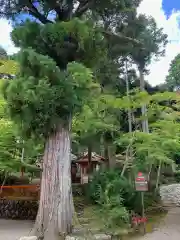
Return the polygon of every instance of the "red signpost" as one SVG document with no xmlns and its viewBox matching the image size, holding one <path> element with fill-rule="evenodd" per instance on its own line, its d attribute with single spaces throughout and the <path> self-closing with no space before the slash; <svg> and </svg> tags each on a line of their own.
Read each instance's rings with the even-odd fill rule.
<svg viewBox="0 0 180 240">
<path fill-rule="evenodd" d="M 141 192 L 141 196 L 142 208 L 142 218 L 143 220 L 147 218 L 145 218 L 144 207 L 144 192 L 148 191 L 148 181 L 146 176 L 141 172 L 140 171 L 137 175 L 136 179 L 135 180 L 135 185 L 136 191 Z M 144 234 L 145 232 L 145 222 L 147 221 L 143 221 L 144 227 Z"/>
</svg>

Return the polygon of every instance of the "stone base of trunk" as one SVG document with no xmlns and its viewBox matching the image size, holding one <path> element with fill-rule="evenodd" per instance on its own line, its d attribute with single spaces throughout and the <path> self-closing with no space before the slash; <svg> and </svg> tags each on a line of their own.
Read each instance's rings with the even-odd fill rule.
<svg viewBox="0 0 180 240">
<path fill-rule="evenodd" d="M 14 200 L 0 199 L 0 218 L 7 219 L 27 220 L 35 220 L 38 209 L 38 201 L 19 200 Z"/>
</svg>

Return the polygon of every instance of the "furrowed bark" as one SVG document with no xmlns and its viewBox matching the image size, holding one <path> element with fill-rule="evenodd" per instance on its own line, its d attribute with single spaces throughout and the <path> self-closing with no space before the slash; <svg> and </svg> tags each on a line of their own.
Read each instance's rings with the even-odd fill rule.
<svg viewBox="0 0 180 240">
<path fill-rule="evenodd" d="M 61 239 L 60 236 L 62 237 L 71 232 L 72 228 L 73 212 L 73 205 L 71 183 L 71 170 L 70 147 L 70 133 L 69 129 L 59 126 L 58 130 L 56 133 L 49 137 L 46 144 L 43 162 L 43 167 L 41 183 L 41 188 L 39 208 L 33 234 L 45 240 L 50 240 Z"/>
</svg>

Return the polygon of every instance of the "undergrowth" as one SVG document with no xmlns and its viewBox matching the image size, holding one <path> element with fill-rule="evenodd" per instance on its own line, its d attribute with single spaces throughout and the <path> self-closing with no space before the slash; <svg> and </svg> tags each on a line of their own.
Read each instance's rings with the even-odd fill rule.
<svg viewBox="0 0 180 240">
<path fill-rule="evenodd" d="M 86 195 L 88 198 L 89 202 L 97 206 L 99 210 L 95 213 L 99 214 L 100 218 L 104 220 L 104 226 L 106 230 L 113 231 L 122 231 L 122 229 L 130 229 L 131 225 L 131 215 L 132 213 L 136 214 L 141 215 L 142 212 L 141 197 L 140 193 L 135 191 L 133 183 L 130 183 L 126 177 L 121 177 L 118 169 L 113 170 L 105 170 L 94 173 L 91 182 L 87 186 L 86 190 Z M 144 199 L 145 209 L 149 207 L 158 203 L 159 199 L 158 194 L 155 195 L 153 192 L 147 192 Z"/>
</svg>

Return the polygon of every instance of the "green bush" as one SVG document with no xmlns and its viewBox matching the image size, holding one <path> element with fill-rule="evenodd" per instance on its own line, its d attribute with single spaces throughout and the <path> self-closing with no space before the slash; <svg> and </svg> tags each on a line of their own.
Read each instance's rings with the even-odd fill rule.
<svg viewBox="0 0 180 240">
<path fill-rule="evenodd" d="M 180 181 L 180 171 L 176 172 L 174 178 L 175 176 L 175 180 L 178 184 Z"/>
<path fill-rule="evenodd" d="M 106 189 L 105 191 L 100 193 L 100 198 L 98 202 L 97 202 L 100 206 L 100 212 L 101 216 L 104 221 L 104 226 L 107 231 L 112 231 L 110 232 L 114 234 L 116 231 L 116 234 L 119 234 L 118 230 L 119 231 L 122 229 L 126 229 L 130 226 L 129 224 L 130 222 L 129 213 L 123 204 L 123 200 L 120 195 L 115 194 L 112 192 L 113 184 L 109 183 L 108 185 L 107 183 Z"/>
<path fill-rule="evenodd" d="M 129 225 L 130 221 L 129 217 L 129 213 L 127 209 L 124 205 L 124 201 L 123 194 L 127 194 L 127 190 L 123 192 L 123 189 L 128 189 L 127 181 L 124 181 L 124 179 L 120 179 L 119 176 L 119 171 L 115 170 L 111 170 L 107 171 L 102 171 L 96 172 L 93 176 L 91 181 L 87 186 L 86 192 L 89 199 L 92 203 L 100 205 L 99 206 L 99 213 L 101 217 L 101 219 L 104 219 L 104 226 L 107 231 L 116 232 L 117 234 L 117 230 L 121 229 L 125 229 L 130 226 Z"/>
<path fill-rule="evenodd" d="M 120 203 L 116 202 L 116 204 L 122 205 L 129 211 L 133 211 L 139 214 L 141 214 L 141 207 L 142 209 L 141 200 L 141 195 L 140 193 L 135 191 L 133 184 L 130 184 L 129 180 L 125 177 L 121 177 L 120 174 L 120 170 L 116 169 L 114 170 L 106 170 L 97 172 L 93 175 L 92 180 L 88 185 L 87 191 L 87 195 L 91 202 L 97 204 L 102 205 L 105 200 L 105 196 L 104 194 L 107 190 L 108 188 L 108 196 L 110 200 L 108 201 L 112 200 L 111 198 L 121 199 Z M 152 205 L 153 204 L 159 200 L 158 198 L 158 194 L 155 195 L 153 192 L 147 192 L 144 197 L 145 201 L 145 208 Z M 108 187 L 111 186 L 110 188 Z"/>
<path fill-rule="evenodd" d="M 111 188 L 109 191 L 109 196 L 113 196 L 114 195 L 119 196 L 123 199 L 123 203 L 128 209 L 134 200 L 134 198 L 136 194 L 133 187 L 128 181 L 126 178 L 124 178 L 120 177 L 120 173 L 118 169 L 114 169 L 116 170 L 108 170 L 96 172 L 93 176 L 91 181 L 88 186 L 87 196 L 88 196 L 90 200 L 94 203 L 99 203 L 99 202 L 102 197 L 102 193 L 106 191 L 107 187 L 110 183 L 111 184 Z"/>
</svg>

